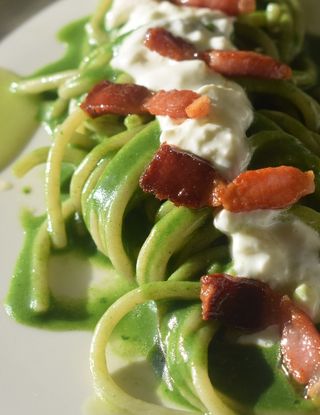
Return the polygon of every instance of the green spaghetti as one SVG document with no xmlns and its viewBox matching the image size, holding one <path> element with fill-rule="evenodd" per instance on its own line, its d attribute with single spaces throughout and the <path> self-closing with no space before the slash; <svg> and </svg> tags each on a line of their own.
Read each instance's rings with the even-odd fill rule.
<svg viewBox="0 0 320 415">
<path fill-rule="evenodd" d="M 201 319 L 199 278 L 203 275 L 218 272 L 237 274 L 235 260 L 231 251 L 230 235 L 216 226 L 219 209 L 178 207 L 170 201 L 161 202 L 140 188 L 139 180 L 162 142 L 165 122 L 163 118 L 149 115 L 105 115 L 92 119 L 79 107 L 92 87 L 104 79 L 114 83 L 141 83 L 141 78 L 150 90 L 162 83 L 162 89 L 198 89 L 209 84 L 225 95 L 229 113 L 224 115 L 232 127 L 222 123 L 217 126 L 222 141 L 227 134 L 241 137 L 230 159 L 223 159 L 225 173 L 274 166 L 288 165 L 315 173 L 315 192 L 281 214 L 283 222 L 298 221 L 320 233 L 320 106 L 315 97 L 318 69 L 305 51 L 305 33 L 300 1 L 296 0 L 257 0 L 257 10 L 232 18 L 216 10 L 178 5 L 165 1 L 147 0 L 128 4 L 123 0 L 103 0 L 91 18 L 76 22 L 61 32 L 60 37 L 70 45 L 67 55 L 59 61 L 42 69 L 29 78 L 14 83 L 15 94 L 34 95 L 42 100 L 42 119 L 52 133 L 52 143 L 21 158 L 14 166 L 15 175 L 22 177 L 38 164 L 45 164 L 45 180 L 46 214 L 38 219 L 25 212 L 26 241 L 16 267 L 6 305 L 8 312 L 16 319 L 24 323 L 52 328 L 69 327 L 93 328 L 97 323 L 90 353 L 91 370 L 96 394 L 110 414 L 210 414 L 214 415 L 259 414 L 316 414 L 319 410 L 313 401 L 306 400 L 278 367 L 278 342 L 269 348 L 239 343 L 239 333 L 215 321 L 207 322 Z M 204 49 L 215 47 L 255 51 L 272 57 L 291 66 L 294 74 L 290 80 L 264 80 L 251 77 L 234 77 L 227 80 L 216 74 L 208 74 L 204 63 L 197 60 L 186 62 L 168 63 L 169 59 L 163 57 L 163 69 L 138 50 L 134 56 L 136 44 L 147 29 L 154 26 L 163 26 L 178 36 L 189 35 Z M 126 343 L 126 329 L 135 343 L 145 344 L 137 354 L 150 361 L 158 378 L 159 390 L 165 402 L 163 406 L 142 401 L 125 393 L 113 380 L 106 361 L 106 349 L 110 342 Z M 67 304 L 55 297 L 50 288 L 48 273 L 49 258 L 62 253 L 81 253 L 100 262 L 112 274 L 100 291 L 93 288 L 87 298 Z M 77 37 L 76 53 L 72 52 L 71 44 Z M 141 59 L 146 68 L 140 79 Z M 268 374 L 259 383 L 255 378 L 261 374 Z M 300 292 L 290 285 L 290 294 Z M 224 158 L 215 148 L 217 158 Z"/>
</svg>

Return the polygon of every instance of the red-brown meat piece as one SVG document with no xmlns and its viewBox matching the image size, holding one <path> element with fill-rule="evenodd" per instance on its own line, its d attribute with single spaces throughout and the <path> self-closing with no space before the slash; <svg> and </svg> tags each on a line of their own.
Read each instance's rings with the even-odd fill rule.
<svg viewBox="0 0 320 415">
<path fill-rule="evenodd" d="M 197 56 L 197 52 L 194 46 L 190 43 L 180 37 L 175 36 L 165 29 L 163 28 L 152 28 L 147 31 L 144 43 L 149 49 L 156 52 L 165 57 L 167 57 L 177 61 L 195 59 Z"/>
<path fill-rule="evenodd" d="M 208 66 L 216 72 L 228 77 L 241 77 L 246 76 L 267 79 L 284 80 L 292 78 L 292 70 L 288 65 L 281 63 L 269 56 L 250 51 L 219 51 L 211 50 L 213 51 L 208 51 L 201 54 L 202 59 L 204 59 Z"/>
<path fill-rule="evenodd" d="M 176 119 L 183 118 L 189 118 L 186 112 L 186 108 L 188 107 L 196 100 L 201 96 L 194 91 L 188 90 L 172 90 L 170 91 L 159 91 L 153 96 L 145 102 L 144 107 L 148 112 L 154 115 L 166 115 Z"/>
<path fill-rule="evenodd" d="M 307 386 L 307 393 L 310 398 L 315 398 L 319 399 L 320 385 L 320 336 L 318 331 L 309 317 L 301 310 L 285 295 L 281 301 L 280 305 L 281 311 L 281 316 L 282 334 L 281 345 L 282 361 L 291 376 L 299 383 Z"/>
<path fill-rule="evenodd" d="M 206 7 L 211 9 L 218 10 L 230 15 L 237 15 L 245 13 L 249 13 L 254 11 L 256 7 L 256 0 L 172 0 L 173 3 L 180 5 L 196 7 Z"/>
<path fill-rule="evenodd" d="M 191 154 L 170 146 L 163 143 L 145 172 L 140 179 L 140 186 L 146 192 L 153 193 L 159 200 L 168 199 L 178 206 L 185 206 L 191 208 L 201 208 L 207 206 L 213 206 L 216 202 L 212 199 L 213 189 L 221 180 L 220 177 L 210 164 L 203 160 Z"/>
<path fill-rule="evenodd" d="M 314 192 L 315 187 L 314 182 L 314 175 L 312 171 L 304 172 L 294 167 L 288 166 L 266 168 L 257 170 L 249 170 L 241 174 L 232 182 L 226 186 L 219 187 L 215 189 L 216 198 L 221 201 L 224 208 L 233 212 L 242 212 L 260 209 L 272 209 L 285 208 L 295 203 L 302 197 Z"/>
<path fill-rule="evenodd" d="M 81 105 L 82 109 L 89 114 L 92 118 L 107 114 L 116 114 L 120 115 L 137 114 L 167 115 L 173 118 L 198 118 L 206 116 L 210 112 L 211 103 L 208 97 L 202 96 L 191 90 L 180 90 L 160 91 L 156 93 L 143 86 L 132 84 L 117 84 L 107 81 L 103 81 L 98 84 L 90 91 L 85 100 Z"/>
<path fill-rule="evenodd" d="M 203 95 L 198 98 L 185 108 L 185 111 L 188 118 L 190 118 L 194 119 L 206 117 L 209 113 L 211 108 L 211 102 L 209 97 L 205 95 Z"/>
<path fill-rule="evenodd" d="M 216 72 L 228 77 L 241 77 L 246 76 L 265 79 L 286 80 L 292 78 L 292 71 L 289 66 L 280 62 L 269 56 L 251 51 L 225 51 L 211 50 L 204 52 L 198 52 L 192 44 L 179 37 L 175 36 L 163 28 L 151 28 L 147 32 L 144 44 L 151 50 L 156 52 L 165 57 L 173 59 L 177 61 L 195 59 L 201 59 L 205 61 L 208 66 Z"/>
<path fill-rule="evenodd" d="M 80 107 L 92 117 L 97 117 L 108 113 L 121 115 L 136 114 L 144 114 L 148 112 L 144 105 L 145 101 L 152 96 L 152 92 L 147 88 L 143 86 L 132 84 L 117 84 L 107 81 L 103 81 L 99 83 L 90 91 L 85 100 Z"/>
<path fill-rule="evenodd" d="M 261 330 L 278 321 L 279 307 L 279 296 L 273 292 L 267 284 L 253 279 L 235 277 L 225 274 L 213 274 L 201 277 L 201 288 L 202 314 L 204 320 L 217 319 L 222 321 L 230 326 L 247 331 L 256 331 Z"/>
<path fill-rule="evenodd" d="M 213 274 L 201 277 L 201 290 L 202 312 L 204 320 L 217 319 L 232 327 L 247 331 L 257 331 L 263 329 L 272 324 L 278 324 L 281 337 L 281 351 L 282 363 L 287 373 L 298 383 L 306 386 L 307 397 L 320 402 L 320 334 L 308 315 L 295 305 L 288 296 L 281 296 L 274 291 L 265 283 L 252 279 L 233 277 L 226 274 Z"/>
</svg>

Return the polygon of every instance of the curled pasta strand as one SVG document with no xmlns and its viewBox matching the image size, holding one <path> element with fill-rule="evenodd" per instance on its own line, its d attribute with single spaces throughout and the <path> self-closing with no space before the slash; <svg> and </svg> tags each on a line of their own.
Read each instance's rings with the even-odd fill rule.
<svg viewBox="0 0 320 415">
<path fill-rule="evenodd" d="M 51 250 L 51 241 L 47 229 L 47 220 L 41 226 L 37 233 L 36 237 L 33 243 L 31 272 L 30 308 L 37 314 L 42 314 L 48 311 L 50 306 L 50 290 L 48 280 L 48 262 Z M 68 200 L 62 204 L 62 215 L 64 220 L 67 220 L 74 212 L 73 206 L 70 200 Z"/>
<path fill-rule="evenodd" d="M 75 70 L 66 70 L 68 71 L 59 72 L 52 74 L 29 79 L 14 83 L 12 86 L 13 90 L 18 93 L 37 94 L 48 91 L 56 89 L 67 80 L 73 77 L 79 71 Z"/>
<path fill-rule="evenodd" d="M 87 156 L 82 162 L 73 175 L 72 180 L 70 186 L 70 196 L 77 210 L 81 212 L 81 193 L 84 186 L 88 178 L 93 171 L 96 167 L 99 162 L 105 158 L 108 153 L 120 149 L 124 145 L 138 132 L 143 128 L 139 127 L 128 131 L 124 132 L 104 140 L 101 144 L 97 145 Z"/>
<path fill-rule="evenodd" d="M 55 133 L 53 142 L 48 155 L 48 159 L 46 167 L 45 188 L 48 222 L 48 230 L 55 248 L 63 248 L 67 245 L 67 240 L 64 222 L 61 205 L 60 184 L 61 170 L 61 166 L 67 146 L 71 139 L 72 135 L 88 116 L 78 107 L 61 125 Z"/>
<path fill-rule="evenodd" d="M 199 295 L 199 283 L 178 282 L 159 282 L 149 284 L 131 291 L 119 299 L 108 309 L 99 322 L 96 328 L 91 346 L 90 357 L 90 366 L 93 377 L 95 390 L 100 399 L 131 414 L 152 415 L 150 414 L 165 415 L 191 415 L 199 412 L 186 411 L 166 408 L 145 402 L 128 395 L 114 382 L 108 368 L 105 352 L 111 335 L 115 327 L 124 316 L 136 306 L 149 300 L 172 299 L 196 299 Z"/>
<path fill-rule="evenodd" d="M 106 34 L 101 27 L 102 26 L 105 14 L 109 8 L 112 3 L 112 0 L 100 0 L 99 4 L 86 27 L 89 38 L 91 44 L 99 44 L 105 41 Z"/>
<path fill-rule="evenodd" d="M 46 163 L 50 149 L 50 147 L 41 147 L 32 151 L 32 152 L 21 158 L 15 163 L 13 167 L 13 171 L 16 176 L 20 178 L 24 176 L 32 169 L 37 166 L 41 164 Z M 86 152 L 75 148 L 68 147 L 63 158 L 63 162 L 72 164 L 76 166 L 80 164 L 86 155 Z"/>
<path fill-rule="evenodd" d="M 184 207 L 174 208 L 174 209 L 168 213 L 159 221 L 155 224 L 140 251 L 137 261 L 136 270 L 138 284 L 140 285 L 148 282 L 164 280 L 166 278 L 168 262 L 172 255 L 180 249 L 185 243 L 187 238 L 197 229 L 203 224 L 210 214 L 210 210 L 206 209 L 198 210 L 192 210 Z"/>
</svg>

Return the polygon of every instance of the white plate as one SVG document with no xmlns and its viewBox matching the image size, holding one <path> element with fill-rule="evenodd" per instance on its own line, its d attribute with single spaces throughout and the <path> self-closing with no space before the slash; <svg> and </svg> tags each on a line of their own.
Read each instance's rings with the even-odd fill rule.
<svg viewBox="0 0 320 415">
<path fill-rule="evenodd" d="M 0 306 L 0 413 L 8 415 L 24 414 L 29 415 L 78 415 L 83 413 L 83 404 L 92 393 L 91 380 L 89 370 L 88 358 L 91 333 L 81 332 L 52 332 L 35 329 L 17 324 L 6 315 L 4 309 Z M 5 39 L 0 45 L 0 66 L 13 70 L 21 74 L 27 74 L 60 56 L 63 48 L 55 40 L 55 33 L 66 23 L 91 13 L 95 6 L 96 1 L 78 0 L 65 0 L 57 3 L 38 14 Z M 0 262 L 1 266 L 0 285 L 0 297 L 2 301 L 7 293 L 9 281 L 22 241 L 22 231 L 18 219 L 21 206 L 38 206 L 42 196 L 41 187 L 36 192 L 34 185 L 32 195 L 23 195 L 22 187 L 42 178 L 39 169 L 22 181 L 15 180 L 8 169 L 0 175 L 0 181 L 6 181 L 12 184 L 13 189 L 0 193 Z M 320 0 L 303 0 L 312 31 L 319 31 Z M 46 140 L 44 131 L 40 131 L 25 151 L 37 146 L 41 140 Z M 312 12 L 308 13 L 311 7 Z"/>
<path fill-rule="evenodd" d="M 24 414 L 29 415 L 55 415 L 59 414 L 78 415 L 82 413 L 82 407 L 87 397 L 92 394 L 92 390 L 88 359 L 91 332 L 53 332 L 35 329 L 17 324 L 5 314 L 4 308 L 0 306 L 0 413 L 10 415 Z M 63 48 L 55 39 L 56 32 L 64 25 L 76 19 L 87 15 L 93 11 L 96 1 L 78 0 L 64 0 L 56 3 L 34 17 L 5 39 L 0 45 L 0 67 L 4 67 L 21 74 L 28 74 L 43 65 L 52 61 L 61 56 Z M 0 175 L 0 180 L 9 182 L 14 188 L 0 193 L 0 256 L 1 269 L 0 288 L 0 297 L 2 302 L 6 294 L 10 277 L 22 242 L 22 230 L 18 218 L 22 206 L 38 206 L 38 199 L 42 200 L 41 189 L 33 185 L 35 181 L 43 176 L 39 169 L 32 176 L 28 175 L 24 181 L 16 181 L 8 170 Z M 45 132 L 40 130 L 26 151 L 47 140 Z M 23 186 L 32 184 L 33 190 L 31 195 L 24 195 L 22 191 Z"/>
</svg>

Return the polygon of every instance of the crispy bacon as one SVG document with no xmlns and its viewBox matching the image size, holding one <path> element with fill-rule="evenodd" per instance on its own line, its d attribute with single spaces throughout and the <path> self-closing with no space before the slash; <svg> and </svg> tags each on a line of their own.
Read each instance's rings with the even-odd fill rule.
<svg viewBox="0 0 320 415">
<path fill-rule="evenodd" d="M 252 279 L 235 277 L 225 274 L 213 274 L 201 277 L 201 288 L 202 312 L 203 320 L 218 319 L 230 326 L 247 331 L 256 331 L 261 330 L 277 322 L 279 310 L 279 297 L 270 288 L 266 283 Z"/>
<path fill-rule="evenodd" d="M 292 71 L 289 66 L 280 62 L 269 56 L 250 51 L 219 51 L 213 50 L 202 53 L 202 57 L 210 68 L 219 73 L 225 76 L 239 77 L 248 76 L 258 78 L 282 80 L 290 79 L 292 76 Z"/>
<path fill-rule="evenodd" d="M 302 197 L 314 192 L 315 188 L 314 181 L 314 173 L 311 171 L 303 172 L 295 167 L 287 166 L 265 168 L 257 170 L 250 170 L 240 174 L 234 181 L 225 186 L 220 186 L 215 189 L 216 198 L 221 201 L 224 208 L 233 212 L 241 212 L 250 211 L 258 209 L 272 209 L 285 208 L 295 203 Z"/>
<path fill-rule="evenodd" d="M 180 5 L 196 7 L 206 7 L 211 9 L 218 10 L 230 15 L 237 15 L 245 13 L 249 13 L 254 11 L 256 7 L 256 0 L 172 0 L 173 3 Z"/>
<path fill-rule="evenodd" d="M 156 115 L 167 115 L 173 118 L 189 118 L 186 112 L 186 108 L 190 106 L 196 100 L 202 96 L 193 91 L 189 90 L 172 90 L 170 91 L 160 91 L 145 102 L 144 106 L 151 114 Z"/>
<path fill-rule="evenodd" d="M 313 192 L 315 188 L 314 181 L 314 175 L 313 171 L 303 172 L 295 167 L 284 166 L 247 171 L 241 174 L 229 184 L 222 179 L 209 163 L 195 156 L 167 145 L 162 145 L 146 172 L 141 180 L 141 187 L 146 191 L 154 193 L 160 199 L 168 199 L 179 205 L 183 205 L 189 207 L 218 206 L 222 205 L 225 209 L 234 212 L 245 212 L 260 209 L 276 209 L 285 208 L 297 202 L 300 198 Z"/>
<path fill-rule="evenodd" d="M 140 179 L 140 185 L 143 190 L 154 194 L 159 200 L 168 199 L 177 205 L 181 205 L 192 208 L 199 208 L 214 204 L 212 197 L 212 190 L 221 179 L 217 173 L 208 162 L 184 151 L 163 143 Z"/>
<path fill-rule="evenodd" d="M 281 337 L 280 348 L 283 366 L 288 374 L 298 383 L 306 386 L 307 397 L 319 401 L 320 397 L 320 334 L 308 315 L 298 308 L 288 296 L 281 296 L 274 291 L 265 283 L 251 279 L 235 277 L 224 274 L 214 274 L 201 277 L 201 286 L 202 314 L 204 320 L 218 319 L 230 326 L 247 331 L 255 331 L 260 330 L 272 324 L 278 324 Z"/>
<path fill-rule="evenodd" d="M 195 92 L 190 90 L 182 90 L 160 91 L 156 93 L 143 86 L 132 84 L 115 84 L 108 81 L 103 81 L 98 84 L 90 91 L 85 100 L 80 107 L 93 118 L 109 113 L 121 115 L 136 114 L 144 114 L 149 113 L 155 115 L 167 115 L 173 118 L 198 118 L 206 116 L 210 112 L 211 103 L 208 97 L 203 97 Z"/>
<path fill-rule="evenodd" d="M 320 336 L 318 331 L 308 316 L 301 310 L 285 295 L 280 302 L 282 332 L 281 345 L 282 361 L 287 370 L 296 382 L 307 386 L 307 395 L 311 398 L 319 398 L 320 386 Z"/>
<path fill-rule="evenodd" d="M 153 28 L 148 30 L 145 39 L 145 44 L 149 49 L 158 53 L 163 56 L 179 61 L 183 60 L 198 59 L 204 60 L 208 66 L 216 72 L 228 77 L 239 77 L 248 76 L 265 79 L 285 80 L 292 78 L 292 71 L 289 66 L 280 62 L 269 56 L 250 51 L 237 51 L 239 50 L 225 51 L 211 50 L 203 52 L 198 52 L 192 44 L 179 37 L 176 37 L 164 28 Z"/>
<path fill-rule="evenodd" d="M 211 106 L 211 102 L 208 96 L 203 95 L 198 98 L 185 108 L 185 111 L 188 118 L 201 118 L 205 117 L 209 114 Z"/>
<path fill-rule="evenodd" d="M 143 86 L 132 84 L 117 84 L 107 81 L 103 81 L 99 83 L 90 91 L 85 100 L 81 105 L 81 108 L 93 118 L 109 113 L 121 115 L 136 114 L 143 114 L 148 113 L 143 103 L 152 96 L 152 92 Z"/>
<path fill-rule="evenodd" d="M 175 36 L 165 29 L 163 28 L 150 28 L 147 32 L 145 38 L 144 44 L 151 50 L 156 52 L 165 57 L 167 57 L 177 61 L 195 59 L 197 56 L 197 51 L 193 45 L 182 38 Z"/>
</svg>

